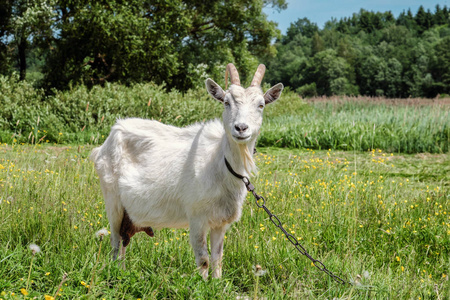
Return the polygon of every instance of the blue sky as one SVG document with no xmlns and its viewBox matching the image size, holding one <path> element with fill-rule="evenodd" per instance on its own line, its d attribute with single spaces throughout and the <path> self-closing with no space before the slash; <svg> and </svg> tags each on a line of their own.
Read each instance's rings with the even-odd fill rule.
<svg viewBox="0 0 450 300">
<path fill-rule="evenodd" d="M 268 19 L 278 23 L 278 27 L 284 35 L 290 24 L 300 18 L 306 17 L 318 25 L 321 29 L 327 20 L 331 20 L 332 17 L 339 19 L 343 17 L 349 17 L 356 12 L 363 8 L 369 11 L 391 11 L 396 18 L 403 10 L 410 8 L 414 15 L 417 11 L 420 5 L 423 5 L 425 9 L 430 9 L 433 13 L 437 3 L 442 7 L 445 5 L 450 8 L 450 0 L 435 1 L 433 0 L 380 0 L 376 1 L 362 0 L 287 0 L 288 4 L 288 9 L 278 12 L 270 8 L 265 8 L 264 12 L 268 15 Z"/>
</svg>

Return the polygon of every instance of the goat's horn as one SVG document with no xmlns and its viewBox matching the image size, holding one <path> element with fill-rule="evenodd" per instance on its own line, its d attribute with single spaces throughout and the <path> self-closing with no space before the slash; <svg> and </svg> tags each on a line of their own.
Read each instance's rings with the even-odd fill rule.
<svg viewBox="0 0 450 300">
<path fill-rule="evenodd" d="M 228 81 L 228 74 L 230 74 L 231 84 L 234 84 L 240 86 L 240 81 L 238 73 L 236 67 L 231 63 L 229 63 L 226 68 L 225 77 L 225 89 L 227 89 Z"/>
<path fill-rule="evenodd" d="M 255 74 L 251 83 L 251 86 L 258 86 L 260 85 L 265 73 L 266 68 L 264 64 L 260 64 Z"/>
</svg>

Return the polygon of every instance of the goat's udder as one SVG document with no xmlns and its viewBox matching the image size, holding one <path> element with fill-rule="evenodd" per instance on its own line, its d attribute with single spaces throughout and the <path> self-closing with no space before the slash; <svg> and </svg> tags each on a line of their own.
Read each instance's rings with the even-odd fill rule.
<svg viewBox="0 0 450 300">
<path fill-rule="evenodd" d="M 131 237 L 138 232 L 143 231 L 152 238 L 154 235 L 154 233 L 151 227 L 138 227 L 133 224 L 126 210 L 124 210 L 124 214 L 121 225 L 120 231 L 120 235 L 122 239 L 122 241 L 123 247 L 127 247 L 130 242 Z"/>
</svg>

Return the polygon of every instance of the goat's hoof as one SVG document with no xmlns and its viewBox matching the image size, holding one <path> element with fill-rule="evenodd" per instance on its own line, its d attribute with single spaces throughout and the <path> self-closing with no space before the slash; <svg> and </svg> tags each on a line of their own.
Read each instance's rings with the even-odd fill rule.
<svg viewBox="0 0 450 300">
<path fill-rule="evenodd" d="M 204 261 L 199 267 L 198 265 L 198 270 L 203 279 L 206 280 L 208 279 L 209 263 L 208 261 Z"/>
</svg>

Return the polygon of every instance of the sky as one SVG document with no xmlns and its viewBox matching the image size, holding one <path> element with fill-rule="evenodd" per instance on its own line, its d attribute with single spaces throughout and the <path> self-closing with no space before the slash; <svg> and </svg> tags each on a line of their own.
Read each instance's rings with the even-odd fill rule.
<svg viewBox="0 0 450 300">
<path fill-rule="evenodd" d="M 339 19 L 345 17 L 351 17 L 353 13 L 357 13 L 362 8 L 369 11 L 380 12 L 391 11 L 396 18 L 403 10 L 407 11 L 409 7 L 415 16 L 420 5 L 423 5 L 425 9 L 429 9 L 434 13 L 436 4 L 440 4 L 441 8 L 445 5 L 450 8 L 450 0 L 443 0 L 439 1 L 429 0 L 351 0 L 287 0 L 288 4 L 288 9 L 279 12 L 271 8 L 265 8 L 264 12 L 268 15 L 268 19 L 277 22 L 280 30 L 284 34 L 292 22 L 305 17 L 319 26 L 319 28 L 323 28 L 325 22 L 331 20 L 332 17 Z"/>
</svg>

